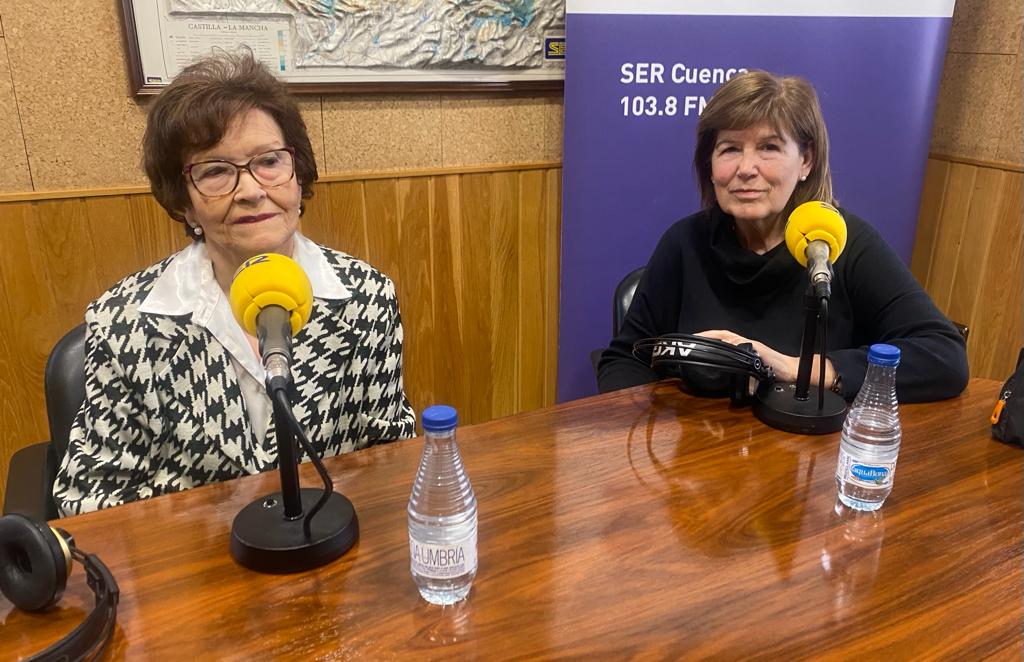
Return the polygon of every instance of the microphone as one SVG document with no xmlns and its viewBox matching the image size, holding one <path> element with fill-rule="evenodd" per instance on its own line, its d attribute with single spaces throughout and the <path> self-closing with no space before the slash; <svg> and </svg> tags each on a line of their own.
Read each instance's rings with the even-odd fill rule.
<svg viewBox="0 0 1024 662">
<path fill-rule="evenodd" d="M 352 547 L 358 537 L 358 520 L 351 501 L 333 490 L 333 482 L 293 412 L 289 393 L 292 339 L 309 319 L 314 301 L 309 278 L 295 261 L 281 254 L 268 253 L 254 256 L 243 263 L 234 275 L 229 294 L 230 305 L 237 321 L 248 333 L 256 335 L 266 375 L 266 388 L 272 402 L 281 490 L 257 499 L 241 510 L 232 523 L 230 551 L 237 562 L 248 568 L 262 572 L 279 573 L 299 572 L 323 565 L 339 557 Z M 323 491 L 299 486 L 297 440 L 309 457 L 324 485 Z"/>
<path fill-rule="evenodd" d="M 832 265 L 838 258 L 845 247 L 847 236 L 847 229 L 845 221 L 837 209 L 828 203 L 817 201 L 811 201 L 799 205 L 789 216 L 785 232 L 785 242 L 792 256 L 803 266 L 807 267 L 810 279 L 815 295 L 818 299 L 828 299 L 830 295 L 830 287 L 833 274 Z"/>
<path fill-rule="evenodd" d="M 840 255 L 846 244 L 847 230 L 845 221 L 837 209 L 826 202 L 812 201 L 799 205 L 789 217 L 785 231 L 786 245 L 793 257 L 809 270 L 810 286 L 804 300 L 804 327 L 796 382 L 792 384 L 776 384 L 771 388 L 757 391 L 753 410 L 756 417 L 772 427 L 799 434 L 825 434 L 840 430 L 846 417 L 846 403 L 843 398 L 827 389 L 824 384 L 825 356 L 827 348 L 828 308 L 833 273 L 832 264 Z M 815 346 L 820 339 L 819 385 L 810 385 Z"/>
<path fill-rule="evenodd" d="M 284 255 L 268 253 L 254 256 L 244 262 L 234 274 L 229 294 L 231 309 L 240 325 L 249 333 L 257 337 L 263 364 L 266 370 L 266 385 L 269 394 L 286 389 L 291 382 L 291 340 L 309 319 L 313 300 L 311 284 L 305 273 L 297 263 Z"/>
</svg>

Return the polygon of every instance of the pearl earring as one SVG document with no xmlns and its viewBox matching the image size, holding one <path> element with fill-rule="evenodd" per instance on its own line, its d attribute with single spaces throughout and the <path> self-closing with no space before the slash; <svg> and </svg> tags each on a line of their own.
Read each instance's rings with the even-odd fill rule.
<svg viewBox="0 0 1024 662">
<path fill-rule="evenodd" d="M 203 230 L 200 226 L 196 225 L 195 226 L 191 226 L 192 233 L 196 236 L 202 236 L 203 232 Z"/>
<path fill-rule="evenodd" d="M 808 176 L 804 175 L 799 178 L 801 182 L 802 182 L 806 181 L 807 177 Z"/>
</svg>

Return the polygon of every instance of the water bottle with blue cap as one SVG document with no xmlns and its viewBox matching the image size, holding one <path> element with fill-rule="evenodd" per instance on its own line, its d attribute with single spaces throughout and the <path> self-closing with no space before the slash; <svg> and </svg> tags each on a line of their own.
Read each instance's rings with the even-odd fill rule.
<svg viewBox="0 0 1024 662">
<path fill-rule="evenodd" d="M 424 409 L 421 420 L 425 439 L 421 460 L 407 508 L 411 573 L 422 597 L 432 604 L 447 605 L 460 601 L 469 594 L 477 569 L 477 502 L 465 470 L 455 438 L 457 412 L 453 407 L 438 405 Z"/>
<path fill-rule="evenodd" d="M 839 499 L 847 506 L 858 510 L 871 511 L 879 509 L 892 490 L 896 463 L 901 441 L 901 430 L 896 393 L 895 375 L 900 359 L 900 348 L 887 344 L 875 344 L 870 347 L 868 355 L 868 368 L 863 384 L 846 417 L 842 431 L 839 457 L 836 472 Z"/>
</svg>

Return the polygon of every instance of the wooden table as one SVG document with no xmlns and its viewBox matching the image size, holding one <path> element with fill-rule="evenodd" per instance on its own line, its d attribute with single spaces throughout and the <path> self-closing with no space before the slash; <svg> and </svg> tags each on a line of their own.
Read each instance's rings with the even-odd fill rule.
<svg viewBox="0 0 1024 662">
<path fill-rule="evenodd" d="M 893 493 L 878 515 L 858 514 L 836 506 L 834 477 L 839 435 L 804 437 L 773 431 L 755 420 L 748 409 L 730 410 L 727 401 L 690 399 L 670 384 L 641 387 L 461 429 L 458 438 L 480 504 L 479 573 L 468 601 L 445 609 L 422 602 L 410 578 L 405 507 L 422 445 L 416 439 L 328 460 L 336 486 L 356 504 L 363 537 L 345 557 L 324 568 L 292 576 L 264 576 L 238 567 L 228 554 L 229 526 L 241 506 L 277 488 L 277 474 L 255 476 L 64 520 L 82 549 L 97 553 L 117 576 L 122 598 L 110 659 L 333 659 L 570 657 L 695 659 L 800 658 L 894 659 L 1022 657 L 1022 450 L 990 440 L 988 416 L 997 394 L 997 383 L 975 379 L 960 399 L 901 408 L 905 433 Z M 0 599 L 0 649 L 4 657 L 37 651 L 71 629 L 92 601 L 78 567 L 63 603 L 53 614 L 25 615 Z M 302 467 L 303 484 L 317 484 L 311 466 Z"/>
</svg>

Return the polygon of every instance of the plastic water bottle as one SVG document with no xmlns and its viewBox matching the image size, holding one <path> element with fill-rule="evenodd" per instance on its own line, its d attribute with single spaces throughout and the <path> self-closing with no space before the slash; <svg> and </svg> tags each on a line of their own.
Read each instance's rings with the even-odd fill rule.
<svg viewBox="0 0 1024 662">
<path fill-rule="evenodd" d="M 477 570 L 477 502 L 462 462 L 455 438 L 458 412 L 452 407 L 440 405 L 427 408 L 421 416 L 426 440 L 407 509 L 409 534 L 411 573 L 422 597 L 431 604 L 448 605 L 462 600 L 469 592 Z"/>
<path fill-rule="evenodd" d="M 901 441 L 901 429 L 895 385 L 895 374 L 900 358 L 899 348 L 886 344 L 876 344 L 869 347 L 868 368 L 864 382 L 845 420 L 841 435 L 841 442 L 836 474 L 839 500 L 852 509 L 871 511 L 879 509 L 892 490 L 896 463 Z"/>
</svg>

